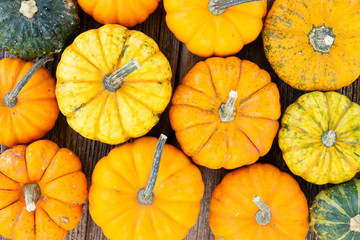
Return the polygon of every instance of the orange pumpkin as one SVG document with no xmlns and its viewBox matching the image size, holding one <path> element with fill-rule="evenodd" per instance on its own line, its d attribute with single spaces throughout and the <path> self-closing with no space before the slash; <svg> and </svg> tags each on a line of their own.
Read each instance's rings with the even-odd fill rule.
<svg viewBox="0 0 360 240">
<path fill-rule="evenodd" d="M 300 90 L 309 91 L 319 90 L 326 91 L 339 89 L 350 84 L 357 79 L 360 74 L 360 64 L 358 60 L 360 57 L 360 46 L 358 42 L 360 29 L 360 0 L 298 0 L 294 1 L 284 0 L 276 0 L 268 14 L 264 25 L 263 38 L 265 53 L 272 67 L 279 77 L 292 87 Z"/>
<path fill-rule="evenodd" d="M 171 127 L 175 130 L 177 139 L 185 153 L 193 159 L 197 164 L 215 169 L 223 167 L 230 169 L 253 163 L 269 151 L 279 126 L 278 120 L 280 113 L 279 93 L 276 84 L 271 82 L 270 76 L 266 71 L 261 69 L 254 63 L 234 57 L 227 58 L 210 58 L 203 62 L 197 63 L 184 78 L 174 93 L 170 114 Z"/>
<path fill-rule="evenodd" d="M 81 171 L 81 163 L 74 153 L 67 149 L 58 147 L 55 143 L 47 140 L 39 140 L 27 146 L 23 145 L 19 145 L 7 150 L 0 155 L 0 234 L 6 238 L 18 240 L 50 239 L 55 240 L 64 238 L 69 230 L 75 228 L 80 220 L 82 213 L 82 205 L 87 197 L 87 181 L 84 174 Z"/>
<path fill-rule="evenodd" d="M 170 145 L 164 145 L 167 137 L 162 135 L 159 140 L 152 137 L 145 137 L 138 139 L 132 143 L 128 143 L 114 149 L 105 157 L 100 160 L 95 167 L 92 178 L 92 183 L 89 195 L 89 208 L 92 218 L 102 229 L 105 235 L 110 239 L 177 240 L 183 239 L 187 234 L 190 228 L 196 223 L 200 209 L 200 202 L 204 193 L 204 186 L 200 171 L 182 152 Z"/>
<path fill-rule="evenodd" d="M 215 189 L 212 194 L 210 202 L 210 208 L 209 223 L 216 240 L 222 239 L 229 240 L 253 239 L 256 240 L 304 240 L 308 231 L 309 226 L 308 219 L 308 206 L 307 201 L 296 180 L 288 174 L 280 171 L 275 167 L 269 164 L 254 164 L 254 165 L 236 170 L 227 174 L 222 181 Z"/>
<path fill-rule="evenodd" d="M 52 57 L 44 57 L 36 63 L 29 62 L 16 58 L 5 58 L 0 61 L 0 145 L 13 146 L 20 143 L 27 143 L 42 137 L 54 126 L 59 113 L 59 109 L 55 97 L 55 81 L 49 72 L 44 68 L 39 66 L 52 59 Z"/>
<path fill-rule="evenodd" d="M 267 1 L 251 0 L 164 0 L 164 7 L 166 11 L 166 23 L 169 28 L 181 42 L 185 43 L 190 52 L 203 57 L 208 57 L 213 55 L 220 56 L 226 56 L 235 54 L 241 50 L 245 44 L 252 42 L 258 37 L 263 25 L 263 20 L 267 11 Z"/>
<path fill-rule="evenodd" d="M 115 23 L 128 27 L 136 26 L 136 24 L 144 22 L 152 12 L 154 12 L 158 6 L 159 0 L 95 0 L 78 0 L 78 3 L 83 10 L 87 13 L 94 17 L 96 21 L 104 24 Z"/>
</svg>

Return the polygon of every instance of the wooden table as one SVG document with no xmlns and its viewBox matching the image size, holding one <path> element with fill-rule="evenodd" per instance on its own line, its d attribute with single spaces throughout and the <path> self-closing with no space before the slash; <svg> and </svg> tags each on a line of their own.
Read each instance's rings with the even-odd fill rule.
<svg viewBox="0 0 360 240">
<path fill-rule="evenodd" d="M 145 22 L 134 27 L 133 29 L 139 30 L 151 37 L 157 42 L 161 50 L 169 60 L 172 68 L 173 73 L 172 84 L 174 89 L 189 70 L 199 61 L 204 59 L 196 56 L 189 52 L 184 44 L 180 43 L 169 30 L 165 22 L 165 13 L 162 0 L 158 8 Z M 95 165 L 99 159 L 107 155 L 111 149 L 115 147 L 102 143 L 84 138 L 69 127 L 64 116 L 60 114 L 55 127 L 44 137 L 55 142 L 61 147 L 71 148 L 81 160 L 83 165 L 83 170 L 87 177 L 90 185 L 91 182 L 91 175 Z M 199 167 L 201 171 L 205 185 L 205 194 L 201 204 L 201 211 L 197 223 L 188 233 L 186 240 L 207 240 L 214 239 L 208 224 L 209 203 L 212 191 L 219 184 L 221 180 L 228 171 L 224 169 L 215 170 L 211 170 L 204 167 Z M 261 36 L 256 41 L 244 47 L 240 53 L 236 55 L 240 58 L 249 60 L 257 64 L 271 74 L 272 81 L 276 83 L 280 91 L 282 114 L 288 106 L 304 93 L 303 92 L 292 88 L 279 79 L 270 66 L 264 54 Z M 69 232 L 66 239 L 77 240 L 95 240 L 106 239 L 101 230 L 92 220 L 88 210 L 88 201 L 84 206 L 84 212 L 81 220 L 77 228 Z M 169 105 L 165 112 L 163 113 L 159 123 L 147 134 L 151 136 L 159 137 L 160 133 L 165 133 L 168 137 L 168 143 L 180 148 L 169 122 Z M 290 172 L 284 161 L 276 138 L 270 152 L 265 156 L 260 158 L 258 162 L 265 162 L 273 164 L 283 171 Z M 300 185 L 307 197 L 308 202 L 311 203 L 318 192 L 326 186 L 319 186 L 309 183 L 298 177 L 293 175 Z M 338 91 L 348 97 L 352 101 L 360 103 L 360 89 L 359 82 L 357 79 L 353 84 Z M 81 24 L 78 34 L 92 28 L 97 28 L 102 26 L 80 10 Z M 55 55 L 55 61 L 46 65 L 46 66 L 55 77 L 56 66 L 60 58 L 60 54 Z M 310 240 L 317 239 L 314 233 L 310 231 L 306 239 Z M 11 56 L 9 54 L 0 51 L 0 58 Z M 5 151 L 6 147 L 0 145 L 0 152 Z M 270 8 L 274 0 L 268 0 Z"/>
</svg>

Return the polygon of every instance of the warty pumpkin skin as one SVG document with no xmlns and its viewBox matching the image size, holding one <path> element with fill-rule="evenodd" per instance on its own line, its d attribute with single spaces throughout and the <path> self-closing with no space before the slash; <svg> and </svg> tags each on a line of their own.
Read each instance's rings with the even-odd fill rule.
<svg viewBox="0 0 360 240">
<path fill-rule="evenodd" d="M 80 7 L 88 14 L 92 16 L 98 22 L 105 24 L 118 24 L 122 25 L 126 27 L 132 27 L 138 24 L 144 22 L 148 18 L 151 13 L 155 11 L 158 6 L 160 0 L 95 0 L 78 0 Z"/>
<path fill-rule="evenodd" d="M 55 143 L 47 140 L 39 140 L 27 146 L 23 145 L 19 145 L 7 150 L 0 155 L 0 234 L 4 237 L 9 239 L 22 240 L 48 239 L 57 240 L 63 239 L 69 230 L 75 228 L 80 220 L 82 213 L 82 205 L 87 197 L 87 181 L 85 176 L 81 171 L 81 163 L 74 153 L 67 149 L 58 147 Z"/>
<path fill-rule="evenodd" d="M 233 1 L 229 0 L 164 0 L 164 7 L 166 11 L 166 22 L 168 27 L 181 42 L 185 43 L 188 50 L 193 53 L 201 57 L 220 56 L 226 56 L 236 54 L 247 44 L 255 40 L 258 36 L 263 26 L 263 20 L 267 11 L 267 1 L 251 0 L 237 0 Z"/>
<path fill-rule="evenodd" d="M 357 41 L 360 36 L 360 0 L 298 0 L 294 1 L 284 0 L 276 0 L 268 14 L 264 25 L 263 38 L 265 53 L 272 67 L 280 78 L 294 88 L 308 91 L 319 90 L 326 91 L 339 89 L 352 83 L 360 74 L 360 64 L 358 60 L 360 57 L 360 46 Z"/>
<path fill-rule="evenodd" d="M 40 67 L 43 63 L 51 59 L 50 56 L 40 60 L 36 64 L 33 62 L 27 62 L 18 58 L 5 58 L 0 61 L 0 144 L 11 147 L 17 144 L 22 144 L 31 142 L 44 136 L 54 126 L 59 113 L 59 110 L 55 96 L 55 80 L 45 68 Z M 9 93 L 13 93 L 11 98 Z M 32 76 L 32 70 L 35 71 Z M 22 83 L 26 84 L 20 87 Z"/>
<path fill-rule="evenodd" d="M 310 209 L 310 214 L 311 218 L 310 225 L 317 235 L 319 239 L 328 240 L 353 240 L 360 239 L 360 210 L 359 206 L 360 186 L 360 179 L 353 179 L 351 181 L 322 190 L 316 197 Z"/>
<path fill-rule="evenodd" d="M 183 151 L 198 164 L 213 169 L 223 168 L 231 169 L 254 163 L 260 156 L 264 156 L 270 149 L 278 129 L 280 113 L 279 93 L 276 84 L 271 82 L 269 74 L 251 62 L 233 57 L 224 58 L 214 57 L 198 63 L 189 71 L 175 91 L 170 110 L 170 122 Z"/>
<path fill-rule="evenodd" d="M 200 209 L 200 202 L 204 193 L 204 186 L 200 171 L 182 152 L 170 145 L 164 145 L 166 139 L 162 135 L 159 139 L 151 137 L 144 137 L 136 140 L 132 143 L 127 143 L 111 150 L 109 154 L 97 163 L 93 172 L 89 196 L 89 210 L 94 222 L 101 227 L 106 237 L 112 240 L 119 239 L 168 240 L 181 240 L 186 236 L 190 228 L 196 223 Z M 163 151 L 161 156 L 162 146 Z"/>
<path fill-rule="evenodd" d="M 2 0 L 0 3 L 0 48 L 24 59 L 32 59 L 55 53 L 61 51 L 69 39 L 76 31 L 80 21 L 75 0 Z"/>
<path fill-rule="evenodd" d="M 65 49 L 57 68 L 56 74 L 57 78 L 56 95 L 61 112 L 65 115 L 70 126 L 76 131 L 85 137 L 110 144 L 119 144 L 129 139 L 145 135 L 159 120 L 161 114 L 169 103 L 172 91 L 171 82 L 172 73 L 168 60 L 160 51 L 156 43 L 149 37 L 139 31 L 129 30 L 119 25 L 109 24 L 97 29 L 90 30 L 79 35 L 70 46 Z"/>
<path fill-rule="evenodd" d="M 308 219 L 308 206 L 307 201 L 296 180 L 288 174 L 280 171 L 275 167 L 269 164 L 257 164 L 241 168 L 233 171 L 227 174 L 219 185 L 213 191 L 210 202 L 210 208 L 209 223 L 216 240 L 238 240 L 242 239 L 267 240 L 304 240 L 308 231 L 309 226 Z"/>
<path fill-rule="evenodd" d="M 347 97 L 335 92 L 321 92 L 317 91 L 302 95 L 298 100 L 287 108 L 283 116 L 281 126 L 279 133 L 279 145 L 283 153 L 283 157 L 290 170 L 295 174 L 300 176 L 309 182 L 317 184 L 340 183 L 350 180 L 360 169 L 359 127 L 360 123 L 359 119 L 360 109 L 359 105 L 350 101 Z"/>
</svg>

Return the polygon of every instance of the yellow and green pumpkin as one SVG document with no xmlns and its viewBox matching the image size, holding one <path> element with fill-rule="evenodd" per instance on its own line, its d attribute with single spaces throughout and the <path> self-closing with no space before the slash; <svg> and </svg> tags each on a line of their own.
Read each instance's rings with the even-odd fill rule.
<svg viewBox="0 0 360 240">
<path fill-rule="evenodd" d="M 287 108 L 283 116 L 281 126 L 279 133 L 279 145 L 283 153 L 283 157 L 290 170 L 295 174 L 300 176 L 309 182 L 317 184 L 340 183 L 350 180 L 360 168 L 360 121 L 359 117 L 360 111 L 360 106 L 352 102 L 345 96 L 335 92 L 321 92 L 317 91 L 302 95 L 298 100 Z"/>
</svg>

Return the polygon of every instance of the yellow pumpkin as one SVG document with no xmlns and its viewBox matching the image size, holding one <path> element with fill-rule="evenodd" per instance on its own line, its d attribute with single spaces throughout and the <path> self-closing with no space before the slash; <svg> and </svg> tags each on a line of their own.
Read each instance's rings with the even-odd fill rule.
<svg viewBox="0 0 360 240">
<path fill-rule="evenodd" d="M 110 144 L 118 144 L 124 142 L 130 138 L 139 137 L 146 134 L 159 120 L 161 114 L 169 103 L 172 91 L 171 84 L 171 69 L 168 61 L 159 49 L 154 40 L 139 31 L 131 30 L 119 25 L 109 24 L 100 28 L 87 31 L 79 35 L 70 46 L 65 49 L 58 66 L 56 74 L 57 78 L 56 95 L 61 112 L 65 115 L 70 126 L 86 138 L 97 140 Z"/>
<path fill-rule="evenodd" d="M 350 101 L 347 97 L 335 92 L 320 92 L 318 91 L 305 94 L 287 108 L 283 116 L 281 126 L 279 133 L 279 145 L 283 153 L 283 157 L 290 170 L 295 174 L 300 176 L 309 182 L 317 184 L 340 183 L 350 180 L 360 169 L 360 122 L 359 118 L 360 112 L 360 106 Z"/>
</svg>

